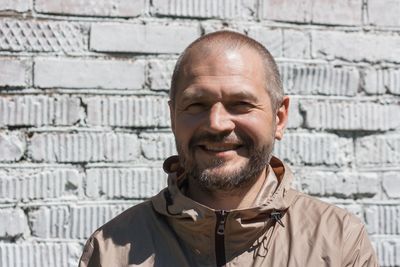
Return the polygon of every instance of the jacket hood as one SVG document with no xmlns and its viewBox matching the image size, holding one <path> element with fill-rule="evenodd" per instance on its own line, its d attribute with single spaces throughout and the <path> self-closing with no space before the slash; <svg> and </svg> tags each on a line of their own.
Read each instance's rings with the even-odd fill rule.
<svg viewBox="0 0 400 267">
<path fill-rule="evenodd" d="M 292 173 L 286 165 L 277 158 L 273 157 L 270 162 L 269 168 L 266 181 L 257 195 L 255 203 L 250 208 L 230 210 L 226 218 L 225 231 L 226 257 L 231 258 L 252 246 L 257 239 L 265 235 L 261 232 L 266 232 L 276 221 L 272 220 L 271 213 L 279 211 L 280 216 L 284 216 L 285 211 L 287 210 L 294 199 L 296 194 L 294 190 L 289 188 L 293 177 Z M 202 254 L 202 257 L 206 260 L 214 256 L 210 244 L 214 244 L 215 229 L 217 221 L 216 211 L 193 200 L 184 195 L 181 188 L 186 179 L 185 170 L 180 166 L 178 156 L 172 156 L 165 161 L 163 167 L 168 174 L 168 187 L 151 199 L 154 209 L 160 214 L 166 217 L 168 222 L 172 226 L 179 237 L 195 251 Z M 271 193 L 271 182 L 276 181 L 276 184 Z"/>
</svg>

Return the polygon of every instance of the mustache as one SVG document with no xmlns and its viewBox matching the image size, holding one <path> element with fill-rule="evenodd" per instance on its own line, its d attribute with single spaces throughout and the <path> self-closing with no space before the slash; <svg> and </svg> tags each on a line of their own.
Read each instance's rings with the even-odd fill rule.
<svg viewBox="0 0 400 267">
<path fill-rule="evenodd" d="M 199 144 L 200 143 L 206 142 L 215 143 L 234 143 L 241 144 L 245 146 L 252 147 L 253 143 L 250 137 L 242 135 L 237 134 L 232 132 L 230 133 L 226 133 L 214 134 L 206 132 L 203 133 L 195 135 L 190 139 L 189 144 L 189 148 L 193 148 Z"/>
</svg>

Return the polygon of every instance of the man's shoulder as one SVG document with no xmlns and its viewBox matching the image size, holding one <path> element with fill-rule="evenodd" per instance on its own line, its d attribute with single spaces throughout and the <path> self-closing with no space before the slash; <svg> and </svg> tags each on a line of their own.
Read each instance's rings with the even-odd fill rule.
<svg viewBox="0 0 400 267">
<path fill-rule="evenodd" d="M 333 226 L 335 225 L 341 227 L 354 227 L 363 228 L 364 226 L 361 220 L 352 213 L 348 211 L 343 208 L 339 207 L 334 204 L 326 202 L 313 196 L 311 196 L 301 192 L 297 192 L 297 197 L 290 209 L 292 213 L 296 214 L 303 217 L 308 222 L 314 222 L 320 224 L 325 224 Z"/>
<path fill-rule="evenodd" d="M 109 237 L 114 238 L 124 238 L 124 236 L 129 236 L 136 235 L 137 232 L 146 233 L 146 228 L 149 227 L 149 223 L 154 220 L 154 217 L 157 216 L 153 208 L 150 199 L 129 208 L 109 221 L 99 228 L 93 233 L 92 237 L 96 238 L 105 239 Z"/>
</svg>

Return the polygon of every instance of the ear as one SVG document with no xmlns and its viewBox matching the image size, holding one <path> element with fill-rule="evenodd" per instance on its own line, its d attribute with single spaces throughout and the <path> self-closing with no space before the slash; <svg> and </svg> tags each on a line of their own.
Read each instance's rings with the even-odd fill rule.
<svg viewBox="0 0 400 267">
<path fill-rule="evenodd" d="M 282 139 L 286 125 L 288 120 L 289 104 L 289 98 L 288 96 L 284 96 L 283 100 L 280 106 L 277 111 L 276 116 L 276 124 L 275 139 L 280 140 Z"/>
<path fill-rule="evenodd" d="M 171 101 L 173 100 L 169 100 L 168 102 L 170 114 L 171 128 L 173 133 L 175 134 L 175 117 L 174 102 Z"/>
</svg>

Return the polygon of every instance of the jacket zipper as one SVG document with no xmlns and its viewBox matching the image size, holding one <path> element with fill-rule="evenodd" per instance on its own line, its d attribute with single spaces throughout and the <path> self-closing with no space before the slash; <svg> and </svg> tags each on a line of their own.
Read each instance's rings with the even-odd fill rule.
<svg viewBox="0 0 400 267">
<path fill-rule="evenodd" d="M 219 266 L 223 266 L 226 264 L 225 249 L 224 238 L 225 240 L 225 225 L 226 219 L 228 212 L 224 210 L 219 210 L 221 211 L 216 211 L 217 221 L 216 219 L 215 240 L 215 247 L 216 265 L 219 267 Z"/>
</svg>

